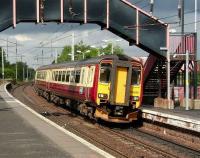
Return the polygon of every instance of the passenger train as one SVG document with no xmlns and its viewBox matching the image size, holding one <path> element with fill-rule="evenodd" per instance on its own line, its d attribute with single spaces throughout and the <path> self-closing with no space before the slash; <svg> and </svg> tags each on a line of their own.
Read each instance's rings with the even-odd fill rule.
<svg viewBox="0 0 200 158">
<path fill-rule="evenodd" d="M 80 113 L 90 117 L 90 118 L 101 119 L 109 122 L 122 123 L 128 123 L 138 119 L 138 109 L 140 106 L 142 101 L 142 97 L 143 67 L 142 63 L 124 55 L 107 55 L 96 58 L 80 61 L 70 62 L 59 64 L 54 64 L 40 67 L 36 70 L 35 81 L 35 89 L 38 94 L 44 97 L 49 101 L 61 104 L 64 104 L 73 108 L 77 109 Z"/>
</svg>

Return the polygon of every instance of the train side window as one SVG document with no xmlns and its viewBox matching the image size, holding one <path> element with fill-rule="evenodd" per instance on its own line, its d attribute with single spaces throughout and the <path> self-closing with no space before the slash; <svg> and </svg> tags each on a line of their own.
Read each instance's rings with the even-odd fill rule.
<svg viewBox="0 0 200 158">
<path fill-rule="evenodd" d="M 57 70 L 55 73 L 55 77 L 56 81 L 58 81 L 58 77 L 59 75 Z"/>
<path fill-rule="evenodd" d="M 52 75 L 52 80 L 55 81 L 55 72 L 53 70 Z"/>
<path fill-rule="evenodd" d="M 66 72 L 67 71 L 63 71 L 62 76 L 62 82 L 65 82 Z"/>
<path fill-rule="evenodd" d="M 85 73 L 85 69 L 83 68 L 81 72 L 81 82 L 80 83 L 84 84 L 84 79 Z"/>
<path fill-rule="evenodd" d="M 62 71 L 59 71 L 58 81 L 62 81 Z"/>
<path fill-rule="evenodd" d="M 46 80 L 47 76 L 47 72 L 45 70 L 44 75 L 44 80 Z"/>
<path fill-rule="evenodd" d="M 36 78 L 39 79 L 39 76 L 40 72 L 37 72 Z"/>
<path fill-rule="evenodd" d="M 74 83 L 75 81 L 75 71 L 71 71 L 70 79 L 70 83 Z"/>
<path fill-rule="evenodd" d="M 134 68 L 132 69 L 132 73 L 131 84 L 134 85 L 139 85 L 140 83 L 140 76 L 141 72 L 140 68 Z"/>
<path fill-rule="evenodd" d="M 67 71 L 66 76 L 66 82 L 69 82 L 70 78 L 70 71 Z"/>
<path fill-rule="evenodd" d="M 101 66 L 100 73 L 100 82 L 103 83 L 109 83 L 110 81 L 111 67 L 110 63 L 108 66 L 108 64 L 106 65 L 102 64 Z"/>
<path fill-rule="evenodd" d="M 75 83 L 80 83 L 80 75 L 81 71 L 80 70 L 76 70 L 75 79 Z"/>
<path fill-rule="evenodd" d="M 87 80 L 87 84 L 92 85 L 94 74 L 94 67 L 90 67 L 88 73 Z"/>
</svg>

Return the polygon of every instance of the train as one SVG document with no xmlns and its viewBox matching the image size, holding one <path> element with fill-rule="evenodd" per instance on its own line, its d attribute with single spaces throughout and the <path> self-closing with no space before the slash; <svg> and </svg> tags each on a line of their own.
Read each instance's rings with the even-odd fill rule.
<svg viewBox="0 0 200 158">
<path fill-rule="evenodd" d="M 44 97 L 50 102 L 54 102 L 59 104 L 63 104 L 77 110 L 82 114 L 89 117 L 98 120 L 100 119 L 108 122 L 121 123 L 130 123 L 138 119 L 139 113 L 139 108 L 141 104 L 142 100 L 143 89 L 142 85 L 143 81 L 143 67 L 142 63 L 132 58 L 125 55 L 105 55 L 100 57 L 79 61 L 75 61 L 57 64 L 53 64 L 39 67 L 36 71 L 34 87 L 37 94 Z"/>
</svg>

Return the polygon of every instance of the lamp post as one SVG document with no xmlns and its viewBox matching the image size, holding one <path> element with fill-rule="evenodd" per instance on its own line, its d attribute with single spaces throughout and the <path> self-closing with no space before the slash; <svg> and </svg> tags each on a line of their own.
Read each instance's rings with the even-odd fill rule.
<svg viewBox="0 0 200 158">
<path fill-rule="evenodd" d="M 98 56 L 106 55 L 105 54 L 100 52 L 100 48 L 94 45 L 93 45 L 89 47 L 97 49 L 98 53 Z M 105 45 L 104 49 L 106 47 Z"/>
<path fill-rule="evenodd" d="M 102 40 L 103 42 L 108 43 L 110 42 L 111 44 L 111 54 L 114 54 L 114 44 L 118 43 L 116 42 L 121 42 L 122 40 L 123 39 L 119 39 L 113 40 L 114 39 L 110 39 L 108 40 Z"/>
<path fill-rule="evenodd" d="M 2 48 L 1 49 L 2 62 L 2 79 L 4 82 L 4 52 Z"/>
<path fill-rule="evenodd" d="M 85 53 L 90 53 L 91 51 L 90 50 L 86 50 L 84 53 L 84 51 L 82 52 L 81 50 L 77 50 L 77 53 L 82 53 L 82 57 L 84 61 L 85 57 Z"/>
</svg>

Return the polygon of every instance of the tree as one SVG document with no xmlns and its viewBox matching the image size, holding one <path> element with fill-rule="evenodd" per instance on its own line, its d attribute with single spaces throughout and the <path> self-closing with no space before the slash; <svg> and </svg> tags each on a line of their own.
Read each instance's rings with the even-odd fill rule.
<svg viewBox="0 0 200 158">
<path fill-rule="evenodd" d="M 4 75 L 5 79 L 15 79 L 16 71 L 16 64 L 10 64 L 9 61 L 6 60 L 6 55 L 2 48 L 0 48 L 0 78 L 2 78 L 2 52 L 3 50 L 4 66 Z M 24 71 L 25 79 L 27 76 L 26 72 L 28 65 L 25 63 L 21 62 L 17 62 L 18 72 L 18 76 L 17 76 L 19 81 L 22 81 L 23 79 L 23 69 Z M 29 68 L 29 79 L 33 79 L 35 71 L 33 70 L 35 69 Z"/>
<path fill-rule="evenodd" d="M 104 48 L 101 47 L 93 48 L 89 45 L 84 44 L 82 41 L 75 45 L 74 55 L 75 53 L 75 60 L 80 60 L 87 59 L 95 57 L 98 57 L 100 55 L 106 55 L 111 54 L 112 44 L 109 44 Z M 58 63 L 61 63 L 67 61 L 71 61 L 71 46 L 67 45 L 68 46 L 65 46 L 61 54 L 58 58 Z M 114 54 L 122 54 L 124 53 L 123 49 L 118 46 L 114 46 Z M 55 63 L 55 62 L 56 61 L 52 62 Z M 84 52 L 84 56 L 83 54 Z"/>
</svg>

